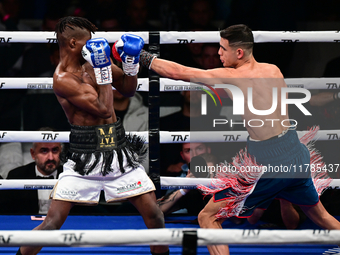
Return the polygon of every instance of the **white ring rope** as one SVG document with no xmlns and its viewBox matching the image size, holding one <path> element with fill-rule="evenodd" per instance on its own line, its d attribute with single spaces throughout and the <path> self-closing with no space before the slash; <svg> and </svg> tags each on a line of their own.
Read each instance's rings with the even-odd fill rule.
<svg viewBox="0 0 340 255">
<path fill-rule="evenodd" d="M 201 142 L 207 143 L 212 142 L 246 142 L 249 135 L 247 131 L 160 131 L 160 143 L 178 143 Z M 0 143 L 3 142 L 60 142 L 62 143 L 69 142 L 69 137 L 70 131 L 62 131 L 58 132 L 46 131 L 0 131 Z M 340 130 L 318 130 L 316 137 L 316 141 L 338 141 L 340 138 Z M 126 132 L 132 134 L 137 134 L 143 137 L 148 144 L 148 131 L 140 131 L 138 132 Z M 299 138 L 309 131 L 297 131 Z"/>
<path fill-rule="evenodd" d="M 253 31 L 254 38 L 254 42 L 257 43 L 282 42 L 340 42 L 340 35 L 339 31 Z M 183 32 L 179 32 L 172 31 L 168 32 L 160 32 L 160 44 L 167 44 L 190 43 L 218 43 L 220 40 L 220 35 L 218 31 L 209 31 Z"/>
<path fill-rule="evenodd" d="M 53 189 L 53 188 L 57 181 L 57 179 L 14 179 L 16 180 L 10 179 L 11 180 L 0 179 L 0 190 L 11 190 L 15 189 L 20 190 L 27 190 L 48 189 Z"/>
<path fill-rule="evenodd" d="M 340 78 L 287 78 L 283 80 L 285 80 L 287 87 L 296 88 L 303 88 L 311 90 L 316 89 L 338 89 L 340 86 Z M 203 84 L 198 86 L 193 83 L 186 82 L 178 80 L 174 80 L 166 78 L 160 78 L 160 91 L 174 91 L 193 90 L 193 87 L 203 87 Z M 204 87 L 206 89 L 208 87 Z"/>
<path fill-rule="evenodd" d="M 181 245 L 182 243 L 183 232 L 181 230 L 161 229 L 156 229 L 138 230 L 132 229 L 130 230 L 54 230 L 32 231 L 0 231 L 0 246 L 19 246 L 23 245 L 32 246 L 86 246 L 92 245 L 106 246 L 137 245 Z"/>
<path fill-rule="evenodd" d="M 0 78 L 0 89 L 53 89 L 53 78 L 45 77 L 47 78 L 39 78 Z M 340 78 L 286 78 L 285 81 L 288 87 L 295 88 L 303 88 L 311 90 L 316 89 L 338 89 L 340 86 Z M 201 85 L 196 85 L 193 83 L 186 82 L 178 80 L 174 80 L 166 78 L 160 78 L 160 91 L 163 92 L 181 91 L 188 90 L 197 90 L 197 87 L 204 87 Z M 138 82 L 137 91 L 149 91 L 149 78 L 138 78 Z M 207 89 L 206 87 L 203 88 Z"/>
<path fill-rule="evenodd" d="M 38 230 L 34 231 L 0 231 L 0 246 L 20 246 L 24 245 L 29 246 L 67 246 L 106 246 L 137 245 L 182 245 L 184 235 L 185 231 L 196 231 L 197 235 L 197 245 L 201 246 L 227 244 L 265 244 L 269 245 L 290 243 L 291 244 L 338 244 L 340 241 L 340 230 L 270 230 L 248 229 L 203 229 L 166 229 L 124 230 L 46 230 L 42 231 Z"/>
<path fill-rule="evenodd" d="M 0 179 L 0 190 L 10 190 L 14 189 L 23 190 L 51 189 L 52 189 L 58 180 L 56 179 L 45 179 L 47 180 L 41 179 L 9 179 L 11 180 L 4 179 Z M 213 179 L 207 178 L 188 178 L 170 177 L 160 176 L 161 188 L 164 189 L 195 189 L 197 185 L 201 184 L 211 188 L 211 180 Z M 340 179 L 333 179 L 328 187 L 334 189 L 340 189 Z M 340 171 L 340 167 L 338 167 L 338 171 Z"/>
<path fill-rule="evenodd" d="M 255 43 L 284 42 L 340 42 L 340 35 L 339 31 L 253 31 Z M 220 39 L 219 31 L 201 31 L 191 32 L 187 31 L 183 32 L 173 31 L 160 31 L 160 44 L 170 44 L 193 43 L 218 43 Z M 0 42 L 17 43 L 56 43 L 56 37 L 54 32 L 41 31 L 37 32 L 31 31 L 0 31 Z M 147 45 L 149 42 L 149 32 L 108 32 L 98 31 L 93 36 L 93 38 L 101 37 L 105 37 L 110 44 L 116 41 L 125 33 L 129 33 L 141 36 Z"/>
<path fill-rule="evenodd" d="M 160 178 L 161 184 L 161 188 L 164 189 L 195 189 L 197 185 L 203 185 L 208 187 L 212 187 L 211 184 L 212 179 L 210 178 L 189 178 L 169 177 L 161 176 Z M 340 189 L 340 179 L 332 179 L 331 183 L 328 186 L 328 188 L 336 189 Z M 339 171 L 340 173 L 340 166 L 338 165 L 337 171 Z M 3 180 L 0 180 L 0 184 L 1 184 Z M 18 185 L 18 187 L 22 187 L 22 185 Z M 1 185 L 0 188 L 1 190 Z"/>
<path fill-rule="evenodd" d="M 60 142 L 62 143 L 69 142 L 69 139 L 70 131 L 62 131 L 58 132 L 46 131 L 0 131 L 0 142 Z M 137 134 L 141 136 L 147 140 L 148 136 L 148 131 L 141 131 L 139 132 L 127 132 L 127 134 L 129 133 L 133 135 L 133 134 Z"/>
<path fill-rule="evenodd" d="M 39 77 L 35 78 L 0 78 L 0 89 L 53 89 L 53 78 L 49 77 L 46 77 L 42 78 Z M 147 78 L 138 78 L 137 92 L 138 91 L 149 91 L 149 79 Z"/>
<path fill-rule="evenodd" d="M 15 43 L 56 43 L 56 37 L 55 32 L 45 31 L 0 31 L 0 42 Z M 107 39 L 110 44 L 120 39 L 121 36 L 126 33 L 130 33 L 130 32 L 109 32 L 97 31 L 92 37 L 94 38 L 103 37 Z M 149 44 L 149 32 L 132 32 L 134 34 L 139 36 L 143 38 L 145 44 Z"/>
<path fill-rule="evenodd" d="M 248 131 L 182 131 L 176 132 L 164 131 L 160 131 L 160 143 L 179 143 L 200 142 L 204 143 L 215 142 L 246 142 L 249 135 Z M 336 141 L 340 139 L 340 130 L 318 130 L 315 140 L 320 141 Z M 300 138 L 309 131 L 297 131 L 299 139 Z"/>
<path fill-rule="evenodd" d="M 317 244 L 325 243 L 330 244 L 332 243 L 337 244 L 340 237 L 340 230 L 271 230 L 249 229 L 197 229 L 198 244 L 199 246 L 227 244 L 282 244 L 286 243 L 293 244 L 302 243 Z"/>
</svg>

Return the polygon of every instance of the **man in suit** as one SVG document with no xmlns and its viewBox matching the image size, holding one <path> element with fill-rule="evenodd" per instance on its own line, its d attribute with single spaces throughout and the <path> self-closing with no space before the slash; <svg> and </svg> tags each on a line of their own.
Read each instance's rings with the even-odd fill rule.
<svg viewBox="0 0 340 255">
<path fill-rule="evenodd" d="M 31 155 L 34 162 L 16 168 L 10 171 L 6 179 L 33 179 L 46 178 L 57 179 L 59 175 L 63 170 L 63 168 L 60 164 L 60 155 L 62 147 L 61 143 L 38 142 L 32 144 L 32 148 L 30 150 Z M 8 209 L 8 213 L 15 214 L 46 214 L 50 205 L 49 194 L 52 190 L 9 190 L 7 198 Z"/>
</svg>

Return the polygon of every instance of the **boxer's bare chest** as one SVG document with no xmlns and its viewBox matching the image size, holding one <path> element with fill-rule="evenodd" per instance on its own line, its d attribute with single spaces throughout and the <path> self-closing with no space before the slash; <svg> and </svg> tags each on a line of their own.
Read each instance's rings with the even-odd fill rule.
<svg viewBox="0 0 340 255">
<path fill-rule="evenodd" d="M 90 85 L 96 89 L 98 85 L 97 85 L 94 72 L 92 67 L 87 67 L 84 65 L 81 72 L 77 73 L 76 75 L 82 83 L 84 83 Z"/>
</svg>

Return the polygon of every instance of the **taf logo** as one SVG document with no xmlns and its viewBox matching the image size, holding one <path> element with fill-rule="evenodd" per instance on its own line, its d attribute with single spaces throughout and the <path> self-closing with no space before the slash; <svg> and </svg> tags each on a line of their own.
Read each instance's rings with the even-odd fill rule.
<svg viewBox="0 0 340 255">
<path fill-rule="evenodd" d="M 202 94 L 201 97 L 201 115 L 207 115 L 207 96 L 206 94 Z M 219 101 L 221 106 L 222 106 L 222 102 L 220 97 L 217 92 L 212 86 L 204 84 L 210 89 L 210 90 L 214 92 L 217 97 Z M 205 92 L 213 99 L 215 106 L 217 106 L 216 100 L 215 99 L 213 95 L 208 90 L 201 88 L 200 89 Z"/>
</svg>

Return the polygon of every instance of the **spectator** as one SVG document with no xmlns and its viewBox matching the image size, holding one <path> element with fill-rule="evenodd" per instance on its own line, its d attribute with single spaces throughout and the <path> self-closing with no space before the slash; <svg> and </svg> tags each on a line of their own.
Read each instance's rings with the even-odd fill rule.
<svg viewBox="0 0 340 255">
<path fill-rule="evenodd" d="M 16 143 L 1 143 L 0 148 L 0 174 L 5 178 L 7 178 L 8 172 L 13 169 L 15 168 L 23 165 L 23 154 L 22 143 L 18 142 L 14 142 Z"/>
<path fill-rule="evenodd" d="M 124 96 L 116 90 L 114 92 L 114 106 L 116 113 L 117 117 L 120 117 L 124 127 L 128 131 L 148 131 L 148 108 L 143 105 L 142 97 L 139 93 L 135 93 L 134 97 L 126 97 Z"/>
<path fill-rule="evenodd" d="M 32 147 L 32 143 L 28 142 L 20 143 L 22 142 L 3 142 L 5 143 L 0 143 L 0 174 L 6 179 L 9 171 L 13 169 L 30 163 L 34 161 L 31 156 L 31 154 L 30 150 Z M 38 129 L 38 131 L 55 131 L 55 130 L 49 127 L 45 127 Z"/>
<path fill-rule="evenodd" d="M 28 164 L 11 170 L 8 174 L 7 179 L 31 179 L 44 178 L 57 179 L 63 168 L 60 162 L 60 155 L 62 147 L 61 143 L 38 142 L 33 144 L 32 148 L 30 150 L 32 158 L 34 162 Z M 51 200 L 49 200 L 49 196 L 50 190 L 11 190 L 7 192 L 8 213 L 19 214 L 46 214 L 48 210 Z"/>
<path fill-rule="evenodd" d="M 218 54 L 219 46 L 219 44 L 211 43 L 204 43 L 202 47 L 200 63 L 202 69 L 211 69 L 215 68 L 222 67 L 222 62 L 221 64 L 220 58 Z"/>
<path fill-rule="evenodd" d="M 205 143 L 182 143 L 181 145 L 180 143 L 181 149 L 181 150 L 179 154 L 181 159 L 181 160 L 176 163 L 169 165 L 169 166 L 166 170 L 165 175 L 168 176 L 175 176 L 184 177 L 187 175 L 188 169 L 188 164 L 190 161 L 192 157 L 206 153 L 211 153 L 211 146 Z"/>
<path fill-rule="evenodd" d="M 189 214 L 198 216 L 197 215 L 204 207 L 210 198 L 206 198 L 202 195 L 200 191 L 195 189 L 191 190 L 185 189 L 179 189 L 173 190 L 167 192 L 162 198 L 158 199 L 158 204 L 165 215 L 172 212 L 177 211 L 181 209 L 185 209 Z M 218 162 L 216 157 L 210 153 L 210 148 L 205 146 L 204 144 L 192 144 L 194 148 L 189 150 L 190 144 L 184 144 L 181 154 L 184 160 L 186 160 L 186 164 L 183 165 L 183 171 L 180 177 L 193 178 L 197 177 L 201 177 L 202 172 L 196 171 L 194 165 L 198 165 L 204 167 L 200 169 L 207 169 L 208 166 L 216 166 Z M 206 149 L 204 153 L 200 155 L 200 153 L 204 147 Z M 189 166 L 193 167 L 190 171 Z M 206 174 L 205 177 L 209 177 Z"/>
</svg>

